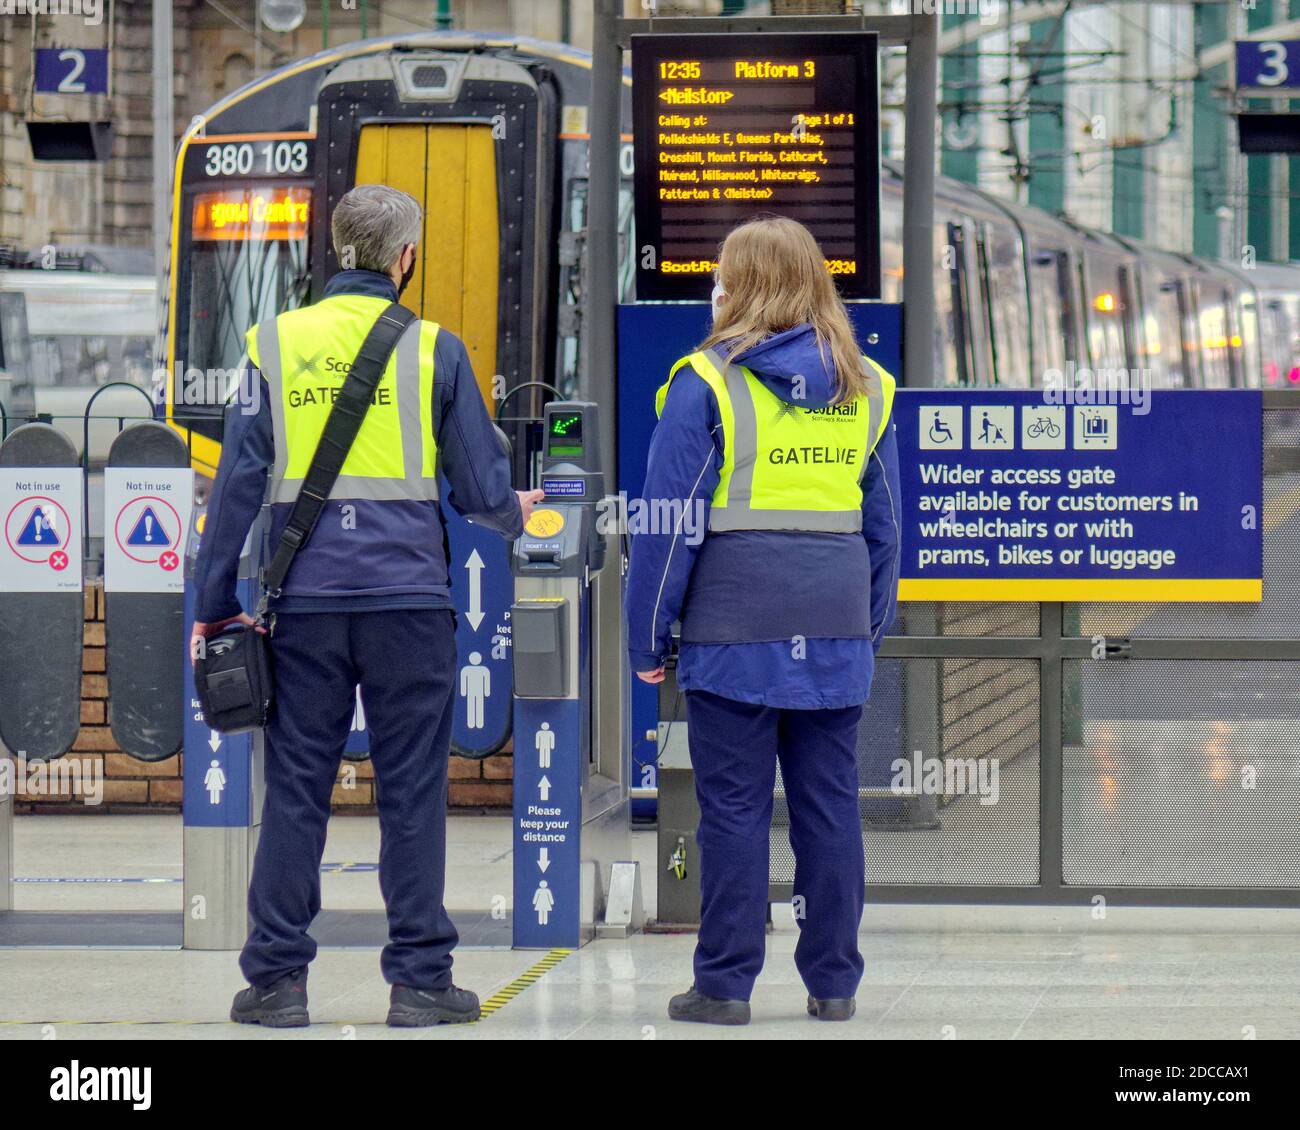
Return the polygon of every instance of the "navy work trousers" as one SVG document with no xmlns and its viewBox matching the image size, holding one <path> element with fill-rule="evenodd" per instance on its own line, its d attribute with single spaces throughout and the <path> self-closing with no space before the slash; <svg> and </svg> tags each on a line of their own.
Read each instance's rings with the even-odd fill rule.
<svg viewBox="0 0 1300 1130">
<path fill-rule="evenodd" d="M 276 696 L 265 732 L 265 802 L 249 897 L 250 933 L 239 962 L 249 983 L 263 987 L 315 958 L 317 945 L 307 932 L 321 905 L 320 869 L 333 790 L 354 711 L 355 689 L 360 684 L 370 738 L 381 830 L 379 881 L 387 912 L 390 939 L 381 956 L 381 970 L 387 982 L 436 991 L 451 984 L 451 952 L 459 938 L 443 906 L 445 872 L 448 765 L 457 656 L 452 612 L 443 610 L 279 614 L 270 643 Z"/>
<path fill-rule="evenodd" d="M 856 742 L 862 707 L 831 710 L 780 709 L 748 704 L 700 691 L 686 691 L 689 746 L 701 816 L 697 839 L 701 855 L 702 918 L 694 960 L 695 986 L 705 996 L 747 1001 L 764 962 L 769 874 L 769 834 L 772 816 L 776 766 L 779 760 L 789 811 L 791 844 L 795 855 L 794 904 L 800 935 L 795 952 L 795 963 L 809 992 L 818 999 L 853 997 L 864 971 L 857 938 L 864 902 L 865 870 L 858 798 Z"/>
</svg>

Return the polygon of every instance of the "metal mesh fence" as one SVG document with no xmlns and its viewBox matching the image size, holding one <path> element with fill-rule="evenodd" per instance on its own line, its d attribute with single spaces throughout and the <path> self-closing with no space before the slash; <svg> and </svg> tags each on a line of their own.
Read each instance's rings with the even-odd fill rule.
<svg viewBox="0 0 1300 1130">
<path fill-rule="evenodd" d="M 1075 728 L 1077 741 L 1064 746 L 1062 770 L 1063 877 L 1067 884 L 1119 886 L 1300 887 L 1300 662 L 1188 660 L 1080 661 L 1065 664 L 1066 686 L 1077 679 L 1081 725 Z"/>
<path fill-rule="evenodd" d="M 904 605 L 878 660 L 876 685 L 859 734 L 860 801 L 869 896 L 883 900 L 1083 903 L 1101 893 L 1113 900 L 1157 904 L 1300 906 L 1300 585 L 1293 574 L 1300 562 L 1300 394 L 1265 394 L 1263 511 L 1242 516 L 1258 522 L 1263 536 L 1264 598 L 1260 604 L 1198 603 L 1140 604 L 911 603 Z M 778 779 L 770 880 L 777 895 L 794 879 L 783 793 Z"/>
<path fill-rule="evenodd" d="M 1025 603 L 942 602 L 938 603 L 900 603 L 898 619 L 892 629 L 894 634 L 908 636 L 966 636 L 983 637 L 1006 636 L 1036 636 L 1039 632 L 1039 605 Z"/>
<path fill-rule="evenodd" d="M 1039 832 L 1038 731 L 1039 711 L 1037 664 L 1033 661 L 989 659 L 880 659 L 873 693 L 859 730 L 858 755 L 861 813 L 868 884 L 1024 885 L 1038 882 Z M 770 882 L 792 883 L 795 865 L 788 838 L 789 815 L 779 774 L 774 809 Z"/>
</svg>

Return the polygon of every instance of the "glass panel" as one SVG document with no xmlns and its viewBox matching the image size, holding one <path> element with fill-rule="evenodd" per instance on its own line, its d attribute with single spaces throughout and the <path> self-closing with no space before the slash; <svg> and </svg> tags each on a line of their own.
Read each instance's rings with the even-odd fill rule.
<svg viewBox="0 0 1300 1130">
<path fill-rule="evenodd" d="M 1086 661 L 1065 663 L 1066 740 L 1062 776 L 1064 881 L 1074 885 L 1300 887 L 1300 791 L 1296 787 L 1296 733 L 1300 720 L 1300 663 L 1253 661 Z"/>
<path fill-rule="evenodd" d="M 859 800 L 868 886 L 891 884 L 1034 885 L 1039 877 L 1038 666 L 1034 661 L 886 659 L 877 664 L 875 684 L 858 733 Z M 778 775 L 771 839 L 770 882 L 792 883 L 795 863 L 789 843 L 789 812 L 782 783 Z"/>
<path fill-rule="evenodd" d="M 236 370 L 245 354 L 245 333 L 256 323 L 302 304 L 308 280 L 306 220 L 311 191 L 303 187 L 260 185 L 255 189 L 228 189 L 219 194 L 200 194 L 192 202 L 194 240 L 189 255 L 190 277 L 188 347 L 184 361 L 188 371 L 181 412 L 203 406 L 214 407 L 224 385 L 207 374 Z M 215 205 L 231 202 L 209 199 L 218 195 L 227 198 L 242 196 L 250 206 L 245 217 L 237 217 L 235 222 L 218 228 L 210 214 Z M 303 209 L 292 223 L 255 205 L 256 199 L 293 201 Z M 203 376 L 201 389 L 194 370 Z"/>
</svg>

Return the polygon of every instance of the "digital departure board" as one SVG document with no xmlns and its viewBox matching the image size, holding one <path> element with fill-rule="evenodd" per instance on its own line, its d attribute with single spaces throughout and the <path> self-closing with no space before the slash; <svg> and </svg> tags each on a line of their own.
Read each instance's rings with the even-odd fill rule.
<svg viewBox="0 0 1300 1130">
<path fill-rule="evenodd" d="M 643 35 L 632 36 L 637 285 L 638 299 L 691 300 L 710 297 L 719 244 L 739 222 L 764 213 L 788 216 L 806 225 L 817 240 L 844 298 L 880 298 L 878 40 L 874 33 Z"/>
</svg>

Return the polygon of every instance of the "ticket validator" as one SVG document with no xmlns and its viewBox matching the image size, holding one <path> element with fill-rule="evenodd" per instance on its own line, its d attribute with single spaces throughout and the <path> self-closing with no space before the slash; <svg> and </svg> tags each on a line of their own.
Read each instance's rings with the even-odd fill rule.
<svg viewBox="0 0 1300 1130">
<path fill-rule="evenodd" d="M 640 926 L 639 880 L 629 858 L 627 742 L 616 741 L 617 748 L 602 749 L 596 717 L 593 664 L 599 664 L 604 677 L 625 677 L 626 661 L 616 641 L 600 639 L 593 609 L 593 579 L 607 564 L 607 546 L 617 547 L 616 515 L 605 493 L 605 480 L 599 457 L 599 410 L 592 402 L 554 402 L 545 407 L 539 484 L 545 493 L 513 547 L 515 598 L 511 611 L 514 689 L 514 825 L 513 936 L 515 948 L 572 948 L 597 934 Z"/>
</svg>

